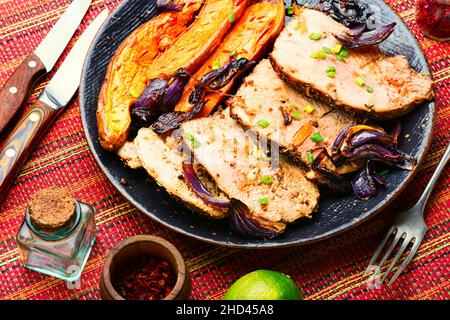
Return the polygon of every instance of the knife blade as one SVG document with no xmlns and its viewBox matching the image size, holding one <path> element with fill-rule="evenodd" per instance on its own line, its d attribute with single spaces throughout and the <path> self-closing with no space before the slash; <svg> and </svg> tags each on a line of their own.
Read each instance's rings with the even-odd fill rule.
<svg viewBox="0 0 450 320">
<path fill-rule="evenodd" d="M 96 34 L 107 18 L 109 13 L 106 9 L 93 21 L 79 39 L 53 78 L 49 83 L 38 99 L 31 108 L 20 120 L 9 136 L 0 150 L 0 202 L 4 199 L 11 183 L 36 144 L 45 133 L 48 128 L 69 103 L 78 89 L 81 79 L 81 75 L 85 58 L 89 50 L 91 44 Z"/>
<path fill-rule="evenodd" d="M 54 65 L 66 47 L 82 20 L 90 5 L 92 0 L 74 0 L 70 5 L 34 52 L 30 54 L 16 70 L 0 90 L 0 134 L 23 104 L 27 98 L 30 91 L 36 81 L 44 75 L 52 70 Z"/>
</svg>

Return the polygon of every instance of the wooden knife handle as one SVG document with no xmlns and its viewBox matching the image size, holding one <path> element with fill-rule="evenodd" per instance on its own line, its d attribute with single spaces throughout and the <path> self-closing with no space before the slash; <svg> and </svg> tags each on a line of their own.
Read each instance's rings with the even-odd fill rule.
<svg viewBox="0 0 450 320">
<path fill-rule="evenodd" d="M 43 63 L 33 52 L 26 59 L 14 72 L 11 77 L 7 80 L 6 84 L 0 89 L 0 134 L 9 122 L 14 116 L 26 100 L 34 83 L 47 72 Z"/>
<path fill-rule="evenodd" d="M 21 118 L 16 126 L 6 140 L 0 151 L 0 202 L 4 199 L 10 186 L 21 167 L 37 143 L 51 124 L 55 119 L 59 112 L 43 103 L 37 100 L 28 112 Z"/>
</svg>

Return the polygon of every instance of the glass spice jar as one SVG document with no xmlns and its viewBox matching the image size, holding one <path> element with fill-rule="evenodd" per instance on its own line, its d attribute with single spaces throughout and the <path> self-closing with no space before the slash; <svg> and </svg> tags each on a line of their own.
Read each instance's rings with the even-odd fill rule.
<svg viewBox="0 0 450 320">
<path fill-rule="evenodd" d="M 416 0 L 416 21 L 421 32 L 428 37 L 440 41 L 450 40 L 450 0 Z"/>
<path fill-rule="evenodd" d="M 76 282 L 80 277 L 95 241 L 95 224 L 93 207 L 75 200 L 71 195 L 59 187 L 40 191 L 31 198 L 26 210 L 25 217 L 17 234 L 16 238 L 23 267 L 70 282 Z"/>
</svg>

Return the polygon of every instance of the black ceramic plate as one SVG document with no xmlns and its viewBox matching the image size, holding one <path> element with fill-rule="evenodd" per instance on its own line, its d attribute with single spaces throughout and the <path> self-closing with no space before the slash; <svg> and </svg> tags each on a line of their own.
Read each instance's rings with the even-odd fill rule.
<svg viewBox="0 0 450 320">
<path fill-rule="evenodd" d="M 208 242 L 227 246 L 253 248 L 270 248 L 303 244 L 327 238 L 355 226 L 378 212 L 394 199 L 412 178 L 415 172 L 393 171 L 386 178 L 389 187 L 372 200 L 368 201 L 357 200 L 352 194 L 344 198 L 322 197 L 319 212 L 315 214 L 313 219 L 301 220 L 289 226 L 284 234 L 278 238 L 267 241 L 248 240 L 231 232 L 226 221 L 212 221 L 190 211 L 155 184 L 144 183 L 148 175 L 143 171 L 134 171 L 124 166 L 116 155 L 103 150 L 98 141 L 96 115 L 97 101 L 108 63 L 119 45 L 132 30 L 159 13 L 155 6 L 155 1 L 126 0 L 114 12 L 98 34 L 91 49 L 85 65 L 80 91 L 80 102 L 83 125 L 92 153 L 103 171 L 116 188 L 138 209 L 155 220 L 180 233 Z M 371 6 L 376 11 L 377 24 L 386 24 L 393 21 L 397 22 L 396 31 L 382 44 L 382 49 L 389 54 L 401 54 L 407 56 L 412 66 L 420 72 L 429 73 L 425 58 L 414 37 L 401 20 L 382 0 L 371 0 Z M 401 119 L 403 130 L 400 149 L 417 157 L 420 163 L 425 154 L 430 142 L 434 117 L 434 103 L 428 103 L 418 107 L 414 112 Z M 121 178 L 126 178 L 129 184 L 125 187 L 120 184 Z M 405 133 L 409 133 L 409 138 L 404 138 Z"/>
</svg>

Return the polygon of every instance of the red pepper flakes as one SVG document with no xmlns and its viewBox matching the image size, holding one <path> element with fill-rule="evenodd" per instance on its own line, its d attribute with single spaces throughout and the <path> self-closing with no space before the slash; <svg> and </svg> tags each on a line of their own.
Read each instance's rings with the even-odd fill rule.
<svg viewBox="0 0 450 320">
<path fill-rule="evenodd" d="M 148 256 L 144 256 L 132 263 L 118 275 L 114 282 L 114 286 L 116 290 L 121 296 L 127 300 L 162 300 L 171 292 L 175 285 L 176 277 L 171 268 L 168 262 L 155 257 Z"/>
</svg>

